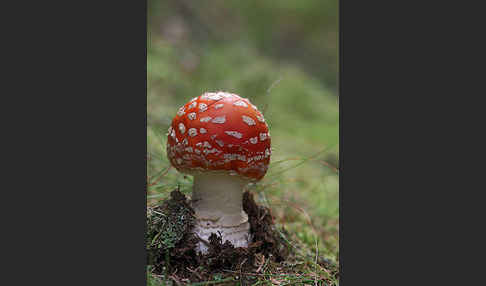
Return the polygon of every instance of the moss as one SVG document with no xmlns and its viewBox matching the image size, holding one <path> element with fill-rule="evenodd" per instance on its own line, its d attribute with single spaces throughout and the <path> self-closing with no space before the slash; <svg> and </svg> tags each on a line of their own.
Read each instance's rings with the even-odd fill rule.
<svg viewBox="0 0 486 286">
<path fill-rule="evenodd" d="M 170 199 L 165 201 L 162 205 L 152 208 L 147 208 L 147 221 L 146 244 L 149 260 L 149 262 L 156 260 L 161 256 L 165 257 L 183 238 L 190 230 L 194 224 L 194 213 L 192 209 L 189 205 L 184 195 L 177 191 L 172 191 Z"/>
</svg>

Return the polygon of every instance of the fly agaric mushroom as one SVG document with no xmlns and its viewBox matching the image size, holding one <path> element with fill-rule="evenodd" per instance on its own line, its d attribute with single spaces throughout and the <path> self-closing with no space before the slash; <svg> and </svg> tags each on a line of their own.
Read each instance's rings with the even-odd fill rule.
<svg viewBox="0 0 486 286">
<path fill-rule="evenodd" d="M 270 160 L 271 150 L 271 142 L 267 124 L 258 109 L 246 99 L 234 94 L 224 92 L 208 93 L 194 98 L 179 109 L 168 130 L 167 153 L 171 163 L 179 172 L 194 176 L 192 203 L 196 216 L 196 223 L 193 231 L 202 241 L 207 242 L 212 233 L 221 235 L 223 244 L 227 239 L 236 247 L 247 247 L 250 240 L 248 216 L 244 211 L 242 205 L 243 188 L 249 183 L 260 180 L 266 174 Z M 200 243 L 196 246 L 198 251 L 205 253 L 207 249 L 206 243 Z"/>
</svg>

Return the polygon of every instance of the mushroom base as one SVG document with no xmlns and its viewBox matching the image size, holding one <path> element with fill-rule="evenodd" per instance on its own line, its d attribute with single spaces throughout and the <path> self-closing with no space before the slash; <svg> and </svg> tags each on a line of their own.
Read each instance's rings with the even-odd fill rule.
<svg viewBox="0 0 486 286">
<path fill-rule="evenodd" d="M 197 250 L 203 253 L 207 253 L 208 249 L 209 238 L 213 232 L 214 233 L 221 237 L 223 243 L 229 240 L 234 247 L 242 247 L 246 248 L 251 240 L 249 232 L 250 226 L 248 222 L 243 223 L 237 226 L 222 226 L 216 225 L 208 221 L 201 220 L 197 220 L 196 224 L 193 231 L 202 241 L 199 242 L 197 246 Z"/>
<path fill-rule="evenodd" d="M 214 233 L 222 238 L 222 242 L 229 241 L 236 247 L 247 247 L 251 239 L 249 232 L 250 226 L 248 222 L 248 215 L 244 212 L 242 204 L 243 192 L 243 188 L 247 185 L 249 181 L 239 176 L 233 176 L 226 173 L 212 172 L 210 173 L 194 175 L 194 183 L 192 199 L 192 206 L 195 212 L 196 218 L 196 222 L 193 231 L 201 240 L 197 246 L 197 250 L 203 253 L 207 253 L 210 234 Z"/>
</svg>

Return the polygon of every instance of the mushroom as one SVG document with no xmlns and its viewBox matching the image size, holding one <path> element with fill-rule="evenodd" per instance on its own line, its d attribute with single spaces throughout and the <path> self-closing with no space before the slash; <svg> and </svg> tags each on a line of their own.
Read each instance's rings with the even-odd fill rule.
<svg viewBox="0 0 486 286">
<path fill-rule="evenodd" d="M 194 176 L 194 180 L 191 203 L 195 211 L 196 221 L 193 231 L 201 240 L 197 246 L 197 250 L 203 253 L 207 253 L 207 242 L 210 235 L 214 233 L 221 236 L 223 243 L 228 240 L 236 247 L 247 247 L 251 239 L 249 231 L 248 215 L 244 211 L 242 205 L 243 189 L 248 183 L 257 181 L 263 178 L 267 171 L 270 160 L 271 150 L 271 141 L 267 125 L 262 114 L 250 101 L 235 94 L 223 92 L 207 92 L 198 97 L 194 98 L 179 109 L 168 130 L 167 153 L 171 163 L 179 172 Z"/>
</svg>

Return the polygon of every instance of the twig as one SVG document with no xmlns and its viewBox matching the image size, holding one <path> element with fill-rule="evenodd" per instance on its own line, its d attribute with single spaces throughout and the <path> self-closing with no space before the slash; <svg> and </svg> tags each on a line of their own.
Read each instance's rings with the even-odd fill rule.
<svg viewBox="0 0 486 286">
<path fill-rule="evenodd" d="M 188 267 L 186 267 L 187 270 L 194 274 L 201 280 L 203 280 L 203 278 L 198 274 L 196 270 L 193 270 Z"/>
<path fill-rule="evenodd" d="M 258 220 L 260 223 L 262 221 L 265 216 L 266 216 L 268 212 L 266 208 L 265 208 L 263 213 Z"/>
<path fill-rule="evenodd" d="M 181 283 L 174 274 L 172 275 L 170 275 L 169 278 L 170 278 L 178 285 L 182 285 Z"/>
<path fill-rule="evenodd" d="M 265 257 L 266 256 L 262 255 L 262 261 L 259 267 L 256 271 L 258 273 L 261 271 L 265 263 Z"/>
<path fill-rule="evenodd" d="M 303 274 L 299 275 L 283 274 L 265 274 L 253 273 L 236 271 L 228 270 L 222 270 L 225 272 L 235 273 L 238 274 L 240 273 L 245 275 L 254 276 L 265 276 L 280 277 L 284 277 L 297 278 L 306 277 L 313 278 L 313 276 Z"/>
<path fill-rule="evenodd" d="M 232 277 L 230 277 L 220 280 L 210 281 L 198 282 L 190 284 L 187 285 L 190 286 L 197 286 L 202 285 L 217 284 L 231 281 L 235 281 L 236 280 Z"/>
<path fill-rule="evenodd" d="M 247 258 L 245 258 L 242 263 L 241 262 L 239 267 L 240 269 L 240 275 L 241 273 L 241 269 L 243 265 L 247 260 Z"/>
</svg>

